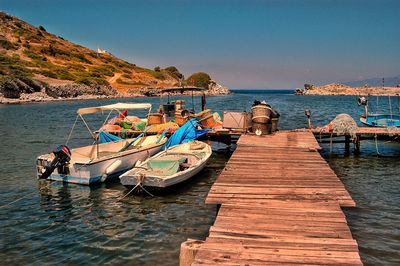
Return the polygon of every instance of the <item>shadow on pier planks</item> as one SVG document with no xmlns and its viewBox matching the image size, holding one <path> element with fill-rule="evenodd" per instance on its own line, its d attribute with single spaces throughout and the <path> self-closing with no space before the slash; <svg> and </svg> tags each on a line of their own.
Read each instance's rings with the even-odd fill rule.
<svg viewBox="0 0 400 266">
<path fill-rule="evenodd" d="M 273 135 L 261 137 L 246 135 L 240 137 L 237 148 L 225 168 L 212 187 L 205 203 L 220 205 L 219 212 L 206 240 L 198 250 L 193 265 L 262 265 L 287 264 L 316 264 L 361 265 L 357 242 L 353 239 L 341 207 L 354 207 L 355 203 L 337 176 L 317 151 L 320 147 L 311 132 L 280 132 Z"/>
</svg>

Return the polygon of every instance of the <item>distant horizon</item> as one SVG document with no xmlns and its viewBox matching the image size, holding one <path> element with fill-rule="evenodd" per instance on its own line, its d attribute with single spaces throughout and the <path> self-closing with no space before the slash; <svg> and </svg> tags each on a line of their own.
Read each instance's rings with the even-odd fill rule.
<svg viewBox="0 0 400 266">
<path fill-rule="evenodd" d="M 392 77 L 400 74 L 400 40 L 398 15 L 400 8 L 400 1 L 390 0 L 339 0 L 335 1 L 303 0 L 268 0 L 264 1 L 250 0 L 245 2 L 236 0 L 197 1 L 175 0 L 168 1 L 152 0 L 143 1 L 103 0 L 94 1 L 10 0 L 2 0 L 1 10 L 37 26 L 42 25 L 50 32 L 61 36 L 70 41 L 94 50 L 98 48 L 106 49 L 116 56 L 127 61 L 147 68 L 175 66 L 186 76 L 194 72 L 203 71 L 209 73 L 214 80 L 231 88 L 263 88 L 265 83 L 272 88 L 296 88 L 308 83 L 317 85 L 361 80 L 379 77 Z"/>
</svg>

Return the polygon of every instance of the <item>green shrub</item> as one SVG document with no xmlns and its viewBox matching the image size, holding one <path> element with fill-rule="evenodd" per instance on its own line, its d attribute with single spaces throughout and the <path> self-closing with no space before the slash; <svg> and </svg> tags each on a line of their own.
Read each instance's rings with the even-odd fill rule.
<svg viewBox="0 0 400 266">
<path fill-rule="evenodd" d="M 103 65 L 95 67 L 94 67 L 89 70 L 91 76 L 95 76 L 100 77 L 107 76 L 111 77 L 114 76 L 114 73 L 116 70 L 113 66 Z"/>
<path fill-rule="evenodd" d="M 4 39 L 0 39 L 0 47 L 1 47 L 7 50 L 14 50 L 18 49 L 19 45 L 13 43 L 9 41 Z"/>
<path fill-rule="evenodd" d="M 73 53 L 72 52 L 71 57 L 76 58 L 81 62 L 89 64 L 91 64 L 93 63 L 82 54 L 80 53 Z"/>
<path fill-rule="evenodd" d="M 123 74 L 122 77 L 129 79 L 132 77 L 128 74 Z"/>
<path fill-rule="evenodd" d="M 310 90 L 314 89 L 314 85 L 312 84 L 304 84 L 304 89 L 306 90 Z"/>
<path fill-rule="evenodd" d="M 132 72 L 132 70 L 128 68 L 124 68 L 123 71 L 124 73 L 131 74 Z"/>
<path fill-rule="evenodd" d="M 67 69 L 75 72 L 85 72 L 86 70 L 86 69 L 83 65 L 79 64 L 68 64 L 67 67 Z"/>
<path fill-rule="evenodd" d="M 141 73 L 147 73 L 155 78 L 160 80 L 164 80 L 166 79 L 165 75 L 161 72 L 158 72 L 148 69 L 135 66 L 134 68 L 136 72 Z"/>
<path fill-rule="evenodd" d="M 82 84 L 90 86 L 97 85 L 109 85 L 109 84 L 105 79 L 97 78 L 85 77 L 82 77 L 75 79 L 75 82 L 79 84 Z"/>
<path fill-rule="evenodd" d="M 41 74 L 47 77 L 57 79 L 57 74 L 51 71 L 47 70 L 43 70 L 39 72 Z"/>
<path fill-rule="evenodd" d="M 46 32 L 47 32 L 45 28 L 44 27 L 40 25 L 39 28 L 39 30 Z"/>
<path fill-rule="evenodd" d="M 165 71 L 169 73 L 172 77 L 179 79 L 183 79 L 184 77 L 184 75 L 180 73 L 178 69 L 174 66 L 170 66 L 170 67 L 165 68 Z"/>
<path fill-rule="evenodd" d="M 208 85 L 209 85 L 211 80 L 210 76 L 206 73 L 202 72 L 198 72 L 193 74 L 185 81 L 189 84 L 198 87 L 202 87 L 208 89 Z"/>
<path fill-rule="evenodd" d="M 57 79 L 66 80 L 75 80 L 76 78 L 75 76 L 66 69 L 61 67 L 58 67 L 54 69 L 54 70 L 57 76 Z"/>
<path fill-rule="evenodd" d="M 160 72 L 161 70 L 159 66 L 156 66 L 154 69 L 155 72 Z"/>
<path fill-rule="evenodd" d="M 38 60 L 42 61 L 43 56 L 34 52 L 30 50 L 24 50 L 23 53 L 30 58 L 34 60 Z"/>
<path fill-rule="evenodd" d="M 144 83 L 143 82 L 131 81 L 129 81 L 123 80 L 119 78 L 116 81 L 117 83 L 127 85 L 145 86 L 149 85 Z"/>
</svg>

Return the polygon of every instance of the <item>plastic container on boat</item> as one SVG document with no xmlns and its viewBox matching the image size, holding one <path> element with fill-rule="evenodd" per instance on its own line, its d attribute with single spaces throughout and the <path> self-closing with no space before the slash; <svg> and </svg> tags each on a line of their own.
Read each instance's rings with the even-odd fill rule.
<svg viewBox="0 0 400 266">
<path fill-rule="evenodd" d="M 199 120 L 201 120 L 211 115 L 212 115 L 212 111 L 210 109 L 206 109 L 206 110 L 200 112 L 196 114 L 195 113 L 195 117 Z"/>
<path fill-rule="evenodd" d="M 256 123 L 267 123 L 269 120 L 270 122 L 270 115 L 272 110 L 271 107 L 270 107 L 266 105 L 256 105 L 251 108 L 252 110 L 252 121 Z"/>
<path fill-rule="evenodd" d="M 162 124 L 163 122 L 163 115 L 158 113 L 150 113 L 148 116 L 148 125 L 155 125 Z"/>
<path fill-rule="evenodd" d="M 199 120 L 199 121 L 203 128 L 213 128 L 217 126 L 218 125 L 217 122 L 216 122 L 213 114 L 211 114 L 207 116 Z"/>
<path fill-rule="evenodd" d="M 185 123 L 186 123 L 189 118 L 190 117 L 182 117 L 181 112 L 182 111 L 176 111 L 175 116 L 175 122 L 180 126 L 181 126 Z"/>
</svg>

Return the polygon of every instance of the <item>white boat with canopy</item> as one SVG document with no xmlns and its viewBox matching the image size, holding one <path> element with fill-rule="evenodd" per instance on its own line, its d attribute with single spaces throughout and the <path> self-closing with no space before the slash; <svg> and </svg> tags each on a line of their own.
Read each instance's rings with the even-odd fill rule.
<svg viewBox="0 0 400 266">
<path fill-rule="evenodd" d="M 160 151 L 162 146 L 166 141 L 165 133 L 159 135 L 149 136 L 145 136 L 145 132 L 135 138 L 123 139 L 102 131 L 93 133 L 88 124 L 82 116 L 110 110 L 105 122 L 113 111 L 120 112 L 124 110 L 138 110 L 140 109 L 151 110 L 151 104 L 145 103 L 116 103 L 116 104 L 94 107 L 82 108 L 77 110 L 77 117 L 69 135 L 66 144 L 58 147 L 51 153 L 39 156 L 37 159 L 37 178 L 89 185 L 98 182 L 102 182 L 111 177 L 118 176 L 133 167 L 138 160 L 144 160 Z M 66 146 L 70 139 L 78 119 L 81 119 L 95 142 L 91 145 L 70 149 Z"/>
</svg>

